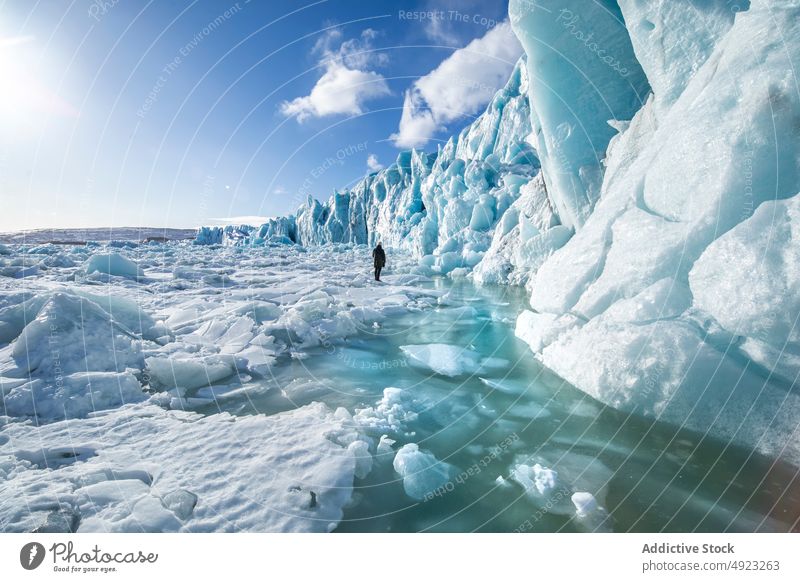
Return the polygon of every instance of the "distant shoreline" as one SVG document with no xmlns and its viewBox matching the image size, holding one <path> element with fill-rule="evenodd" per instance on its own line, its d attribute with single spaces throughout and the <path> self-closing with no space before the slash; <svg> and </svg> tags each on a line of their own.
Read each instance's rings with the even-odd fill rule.
<svg viewBox="0 0 800 582">
<path fill-rule="evenodd" d="M 42 229 L 0 233 L 0 243 L 7 244 L 46 244 L 81 245 L 90 242 L 107 242 L 111 241 L 144 242 L 151 240 L 189 240 L 195 238 L 197 229 L 162 228 L 146 227 L 102 227 L 100 228 Z"/>
</svg>

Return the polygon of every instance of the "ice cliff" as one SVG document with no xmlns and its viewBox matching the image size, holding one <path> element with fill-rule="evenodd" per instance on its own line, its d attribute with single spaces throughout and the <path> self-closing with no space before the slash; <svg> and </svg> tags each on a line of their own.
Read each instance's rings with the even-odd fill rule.
<svg viewBox="0 0 800 582">
<path fill-rule="evenodd" d="M 512 230 L 522 215 L 527 235 L 559 225 L 556 215 L 550 210 L 542 182 L 532 183 L 540 168 L 539 160 L 531 143 L 531 113 L 528 103 L 528 78 L 523 59 L 518 63 L 505 87 L 497 93 L 482 115 L 434 153 L 407 151 L 399 154 L 395 164 L 367 176 L 350 189 L 335 192 L 324 204 L 311 197 L 293 215 L 272 219 L 259 227 L 248 226 L 206 227 L 200 229 L 196 242 L 200 244 L 255 245 L 278 243 L 297 243 L 305 246 L 332 243 L 373 244 L 379 241 L 390 247 L 407 251 L 434 273 L 447 274 L 459 269 L 464 273 L 476 266 L 490 247 L 498 225 L 505 235 Z M 498 267 L 490 278 L 506 281 L 515 263 L 509 261 Z M 566 228 L 561 227 L 558 234 L 541 241 L 540 245 L 549 248 L 566 240 Z"/>
<path fill-rule="evenodd" d="M 753 1 L 749 6 L 717 0 L 699 3 L 687 0 L 650 2 L 626 0 L 579 6 L 575 3 L 511 1 L 511 23 L 526 49 L 531 79 L 529 93 L 533 117 L 541 122 L 540 142 L 559 144 L 559 135 L 594 134 L 584 119 L 601 115 L 622 131 L 595 152 L 603 167 L 599 198 L 572 238 L 530 275 L 531 310 L 520 315 L 516 330 L 547 366 L 594 397 L 617 408 L 651 416 L 799 462 L 800 448 L 794 435 L 800 416 L 800 403 L 795 385 L 800 344 L 795 324 L 798 313 L 796 212 L 800 179 L 800 103 L 794 70 L 800 56 L 800 6 L 794 1 Z M 613 100 L 598 108 L 594 91 L 562 91 L 554 96 L 541 87 L 560 87 L 565 77 L 586 73 L 585 82 L 616 99 L 630 78 L 604 63 L 600 49 L 624 62 L 630 46 L 653 93 L 629 121 L 616 115 Z M 539 150 L 547 192 L 558 209 L 574 194 L 548 172 L 550 147 Z M 583 168 L 583 149 L 555 147 L 556 168 Z M 627 89 L 631 98 L 640 85 L 636 74 Z M 562 67 L 549 65 L 562 56 Z"/>
<path fill-rule="evenodd" d="M 322 203 L 310 198 L 293 216 L 275 219 L 258 228 L 201 229 L 197 242 L 231 244 L 377 242 L 410 252 L 426 270 L 444 274 L 470 274 L 479 282 L 527 284 L 532 308 L 519 315 L 516 331 L 544 364 L 587 393 L 608 405 L 700 431 L 800 464 L 800 447 L 794 435 L 800 416 L 800 404 L 795 383 L 800 367 L 798 228 L 800 224 L 800 93 L 794 71 L 800 57 L 800 7 L 795 0 L 706 0 L 606 0 L 590 3 L 573 0 L 510 0 L 510 21 L 526 52 L 506 85 L 477 120 L 435 153 L 401 152 L 396 163 Z"/>
</svg>

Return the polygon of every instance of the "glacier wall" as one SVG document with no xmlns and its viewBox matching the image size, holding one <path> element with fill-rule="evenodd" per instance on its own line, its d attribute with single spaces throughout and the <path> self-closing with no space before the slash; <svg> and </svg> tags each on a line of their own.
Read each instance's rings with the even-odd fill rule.
<svg viewBox="0 0 800 582">
<path fill-rule="evenodd" d="M 260 227 L 245 226 L 203 227 L 198 232 L 196 244 L 255 245 L 292 242 L 306 246 L 336 243 L 373 245 L 381 240 L 386 247 L 404 250 L 419 260 L 422 267 L 439 274 L 467 273 L 480 263 L 498 233 L 513 235 L 505 241 L 504 248 L 520 247 L 519 230 L 523 231 L 523 242 L 535 238 L 536 256 L 544 256 L 565 242 L 572 230 L 561 225 L 544 192 L 544 182 L 533 185 L 531 180 L 540 173 L 539 159 L 529 140 L 532 132 L 527 69 L 523 58 L 515 67 L 508 81 L 476 120 L 432 154 L 414 150 L 400 153 L 395 163 L 364 178 L 350 189 L 335 192 L 325 204 L 311 197 L 291 216 L 272 219 Z M 484 271 L 481 280 L 501 282 L 525 282 L 528 252 Z"/>
<path fill-rule="evenodd" d="M 214 244 L 329 243 L 383 244 L 410 252 L 430 273 L 469 274 L 478 282 L 527 285 L 531 307 L 518 317 L 516 331 L 545 365 L 582 390 L 608 405 L 720 437 L 800 465 L 800 444 L 794 436 L 800 417 L 800 400 L 795 382 L 800 372 L 798 225 L 800 218 L 800 94 L 794 74 L 800 57 L 800 7 L 795 0 L 704 0 L 605 0 L 591 3 L 557 0 L 510 0 L 511 23 L 527 52 L 482 116 L 433 154 L 402 152 L 394 165 L 368 176 L 351 189 L 337 192 L 325 204 L 310 198 L 293 216 L 275 219 L 258 228 L 201 229 L 197 242 Z"/>
<path fill-rule="evenodd" d="M 795 384 L 800 368 L 796 320 L 798 315 L 796 211 L 800 186 L 800 101 L 794 72 L 800 60 L 800 8 L 796 2 L 756 0 L 736 14 L 725 0 L 619 1 L 626 28 L 612 27 L 616 34 L 628 37 L 653 94 L 598 155 L 605 157 L 599 200 L 573 237 L 528 277 L 532 309 L 519 316 L 517 331 L 547 366 L 589 394 L 616 408 L 633 411 L 749 446 L 769 455 L 800 463 L 800 446 L 794 436 L 800 417 L 800 402 Z M 537 79 L 540 47 L 527 36 L 558 28 L 559 1 L 536 2 L 540 10 L 526 14 L 527 0 L 512 0 L 510 10 L 515 28 L 524 40 L 532 79 Z M 560 45 L 566 59 L 590 67 L 585 45 Z M 605 26 L 595 12 L 602 9 L 596 4 L 579 12 L 587 32 Z M 531 95 L 532 116 L 546 126 L 551 112 Z M 543 172 L 549 195 L 561 196 L 558 180 Z M 606 47 L 615 50 L 625 41 L 613 36 Z"/>
<path fill-rule="evenodd" d="M 636 57 L 619 8 L 614 0 L 561 0 L 557 2 L 536 2 L 521 0 L 509 4 L 509 14 L 512 26 L 528 55 L 529 86 L 534 144 L 539 155 L 550 198 L 566 226 L 580 226 L 585 222 L 600 194 L 604 151 L 617 130 L 607 121 L 628 120 L 642 106 L 650 88 Z"/>
</svg>

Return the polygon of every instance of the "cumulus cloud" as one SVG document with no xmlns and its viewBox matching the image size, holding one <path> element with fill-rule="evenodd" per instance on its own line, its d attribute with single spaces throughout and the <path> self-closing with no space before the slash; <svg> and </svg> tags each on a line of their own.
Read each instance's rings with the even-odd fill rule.
<svg viewBox="0 0 800 582">
<path fill-rule="evenodd" d="M 373 42 L 378 33 L 372 29 L 367 29 L 357 38 L 342 41 L 342 32 L 338 29 L 332 29 L 320 38 L 315 45 L 312 53 L 320 57 L 320 65 L 324 72 L 308 95 L 283 102 L 279 108 L 285 116 L 295 116 L 299 122 L 314 117 L 322 117 L 341 114 L 356 115 L 363 113 L 364 103 L 372 99 L 391 94 L 385 79 L 380 73 L 369 69 L 376 66 L 384 66 L 389 58 L 385 54 L 374 50 Z"/>
<path fill-rule="evenodd" d="M 432 71 L 419 79 L 405 93 L 403 110 L 398 131 L 390 137 L 397 147 L 406 148 L 423 146 L 435 133 L 444 129 L 448 123 L 467 115 L 474 115 L 491 100 L 495 92 L 504 85 L 514 65 L 522 53 L 522 48 L 507 21 L 489 30 L 483 37 L 473 40 L 464 48 L 457 50 Z"/>
<path fill-rule="evenodd" d="M 376 154 L 370 154 L 367 159 L 367 166 L 370 172 L 377 172 L 385 167 L 378 161 Z"/>
</svg>

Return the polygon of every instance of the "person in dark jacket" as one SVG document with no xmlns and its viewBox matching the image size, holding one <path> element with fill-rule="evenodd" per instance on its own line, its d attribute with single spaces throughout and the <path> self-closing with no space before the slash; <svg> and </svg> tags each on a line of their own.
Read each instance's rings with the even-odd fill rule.
<svg viewBox="0 0 800 582">
<path fill-rule="evenodd" d="M 386 255 L 384 250 L 380 242 L 378 242 L 376 247 L 373 249 L 372 254 L 374 263 L 375 275 L 375 281 L 381 281 L 380 277 L 381 269 L 385 266 L 386 262 Z"/>
</svg>

